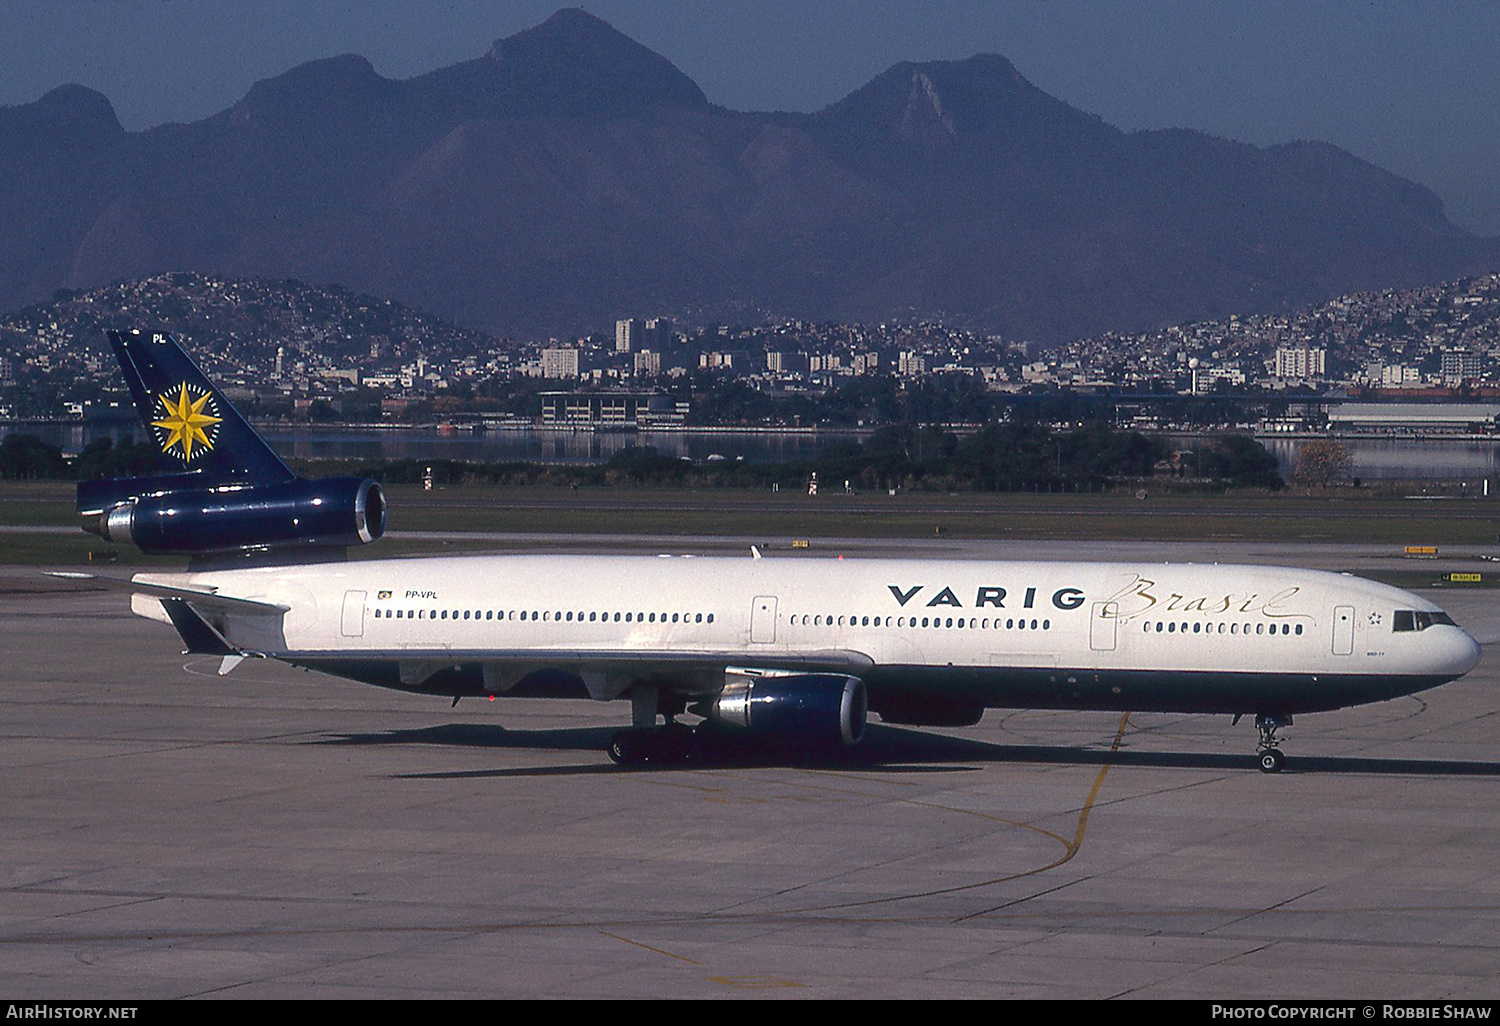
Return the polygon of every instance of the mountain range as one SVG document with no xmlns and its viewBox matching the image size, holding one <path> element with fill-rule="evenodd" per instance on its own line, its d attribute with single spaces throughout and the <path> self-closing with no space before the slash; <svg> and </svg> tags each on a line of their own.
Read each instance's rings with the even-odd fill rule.
<svg viewBox="0 0 1500 1026">
<path fill-rule="evenodd" d="M 174 270 L 325 281 L 394 298 L 493 334 L 530 335 L 598 330 L 622 316 L 712 316 L 750 308 L 790 317 L 860 321 L 929 316 L 1046 343 L 1099 332 L 1298 307 L 1352 290 L 1415 285 L 1500 268 L 1500 239 L 1476 237 L 1450 223 L 1434 193 L 1327 144 L 1303 141 L 1261 148 L 1189 130 L 1124 132 L 1037 89 L 1001 56 L 896 65 L 835 104 L 811 114 L 738 112 L 715 105 L 672 63 L 581 10 L 562 10 L 538 26 L 497 41 L 484 56 L 406 80 L 384 79 L 359 55 L 317 60 L 255 84 L 235 106 L 198 122 L 125 132 L 106 97 L 79 85 L 60 86 L 32 104 L 0 108 L 0 310 L 67 288 L 83 288 Z"/>
</svg>

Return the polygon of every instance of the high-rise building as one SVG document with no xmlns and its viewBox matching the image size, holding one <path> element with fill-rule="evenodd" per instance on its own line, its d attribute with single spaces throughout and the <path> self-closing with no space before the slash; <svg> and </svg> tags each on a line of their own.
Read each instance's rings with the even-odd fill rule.
<svg viewBox="0 0 1500 1026">
<path fill-rule="evenodd" d="M 1285 379 L 1312 379 L 1324 377 L 1326 365 L 1326 349 L 1304 346 L 1280 347 L 1276 350 L 1275 367 L 1275 377 Z"/>
<path fill-rule="evenodd" d="M 655 350 L 661 350 L 667 348 L 675 339 L 675 330 L 671 320 L 661 317 L 649 319 L 645 322 L 644 345 Z"/>
<path fill-rule="evenodd" d="M 634 354 L 634 374 L 638 377 L 654 377 L 660 375 L 662 367 L 660 351 L 642 350 Z"/>
<path fill-rule="evenodd" d="M 810 362 L 807 354 L 772 350 L 766 352 L 767 369 L 772 373 L 779 374 L 806 374 L 809 370 Z"/>
<path fill-rule="evenodd" d="M 641 320 L 632 318 L 617 320 L 615 336 L 615 348 L 617 352 L 631 352 L 641 348 L 644 342 L 644 326 Z"/>
<path fill-rule="evenodd" d="M 1441 373 L 1445 386 L 1454 387 L 1465 381 L 1477 379 L 1483 375 L 1483 360 L 1481 354 L 1465 348 L 1444 351 L 1441 356 Z"/>
<path fill-rule="evenodd" d="M 547 378 L 577 378 L 580 374 L 579 351 L 575 348 L 542 349 L 542 377 Z"/>
</svg>

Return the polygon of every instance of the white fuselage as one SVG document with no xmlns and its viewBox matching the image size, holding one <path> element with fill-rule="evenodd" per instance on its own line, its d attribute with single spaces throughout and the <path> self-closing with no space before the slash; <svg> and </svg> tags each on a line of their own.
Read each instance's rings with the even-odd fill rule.
<svg viewBox="0 0 1500 1026">
<path fill-rule="evenodd" d="M 286 606 L 282 617 L 220 614 L 214 625 L 233 646 L 373 683 L 443 694 L 501 694 L 540 671 L 572 673 L 597 698 L 613 698 L 641 680 L 697 695 L 713 691 L 728 666 L 828 670 L 860 675 L 871 687 L 872 703 L 949 695 L 980 705 L 1294 712 L 1394 697 L 1460 676 L 1478 661 L 1478 645 L 1448 621 L 1414 626 L 1412 614 L 1442 614 L 1432 603 L 1398 589 L 1346 575 L 1276 567 L 858 559 L 509 555 L 393 560 L 138 576 L 135 580 L 202 589 Z M 135 611 L 164 620 L 159 601 L 137 594 Z"/>
</svg>

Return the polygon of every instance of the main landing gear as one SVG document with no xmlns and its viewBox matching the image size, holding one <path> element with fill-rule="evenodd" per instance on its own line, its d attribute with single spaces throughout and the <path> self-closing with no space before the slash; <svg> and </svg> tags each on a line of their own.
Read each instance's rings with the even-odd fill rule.
<svg viewBox="0 0 1500 1026">
<path fill-rule="evenodd" d="M 661 727 L 639 727 L 619 731 L 610 740 L 607 752 L 612 761 L 620 765 L 680 764 L 694 761 L 702 757 L 703 747 L 696 729 L 672 721 Z"/>
<path fill-rule="evenodd" d="M 1276 736 L 1276 732 L 1280 727 L 1292 725 L 1293 721 L 1291 715 L 1283 716 L 1265 714 L 1257 714 L 1255 722 L 1259 737 L 1258 746 L 1258 762 L 1262 773 L 1279 773 L 1284 765 L 1285 757 L 1280 749 L 1281 741 Z"/>
<path fill-rule="evenodd" d="M 633 727 L 613 734 L 606 751 L 612 761 L 620 765 L 679 764 L 694 761 L 702 757 L 705 745 L 700 733 L 706 726 L 691 728 L 675 721 L 675 716 L 684 711 L 685 703 L 674 695 L 664 701 L 657 686 L 637 683 L 630 691 Z M 665 725 L 657 726 L 658 716 L 665 717 Z"/>
</svg>

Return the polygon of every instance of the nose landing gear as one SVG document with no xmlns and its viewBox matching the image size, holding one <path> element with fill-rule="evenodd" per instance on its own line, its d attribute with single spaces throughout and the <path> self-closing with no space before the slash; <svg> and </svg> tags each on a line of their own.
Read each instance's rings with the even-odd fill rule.
<svg viewBox="0 0 1500 1026">
<path fill-rule="evenodd" d="M 1280 727 L 1293 725 L 1292 716 L 1281 716 L 1269 714 L 1257 714 L 1255 722 L 1259 737 L 1257 748 L 1259 767 L 1263 773 L 1279 773 L 1284 765 L 1285 757 L 1280 748 L 1281 740 L 1276 737 L 1276 732 Z"/>
</svg>

